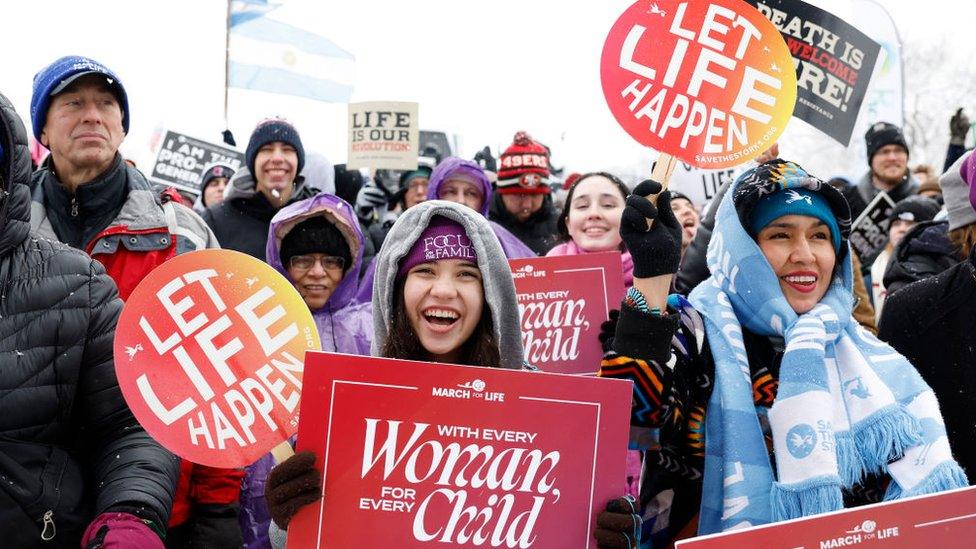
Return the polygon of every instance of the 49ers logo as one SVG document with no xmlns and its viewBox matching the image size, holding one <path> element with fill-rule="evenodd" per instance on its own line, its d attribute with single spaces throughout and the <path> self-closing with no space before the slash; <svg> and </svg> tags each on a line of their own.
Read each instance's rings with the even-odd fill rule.
<svg viewBox="0 0 976 549">
<path fill-rule="evenodd" d="M 533 188 L 537 187 L 541 185 L 543 181 L 541 176 L 537 174 L 533 173 L 529 173 L 521 176 L 518 181 L 519 186 L 526 188 Z"/>
</svg>

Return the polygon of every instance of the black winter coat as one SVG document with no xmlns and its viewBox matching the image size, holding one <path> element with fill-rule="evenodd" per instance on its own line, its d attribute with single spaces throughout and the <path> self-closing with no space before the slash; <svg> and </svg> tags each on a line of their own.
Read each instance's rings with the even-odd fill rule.
<svg viewBox="0 0 976 549">
<path fill-rule="evenodd" d="M 949 221 L 930 221 L 917 224 L 905 235 L 892 256 L 885 271 L 883 282 L 889 295 L 917 281 L 934 276 L 959 263 L 962 259 L 947 235 Z"/>
<path fill-rule="evenodd" d="M 732 184 L 733 180 L 727 180 L 719 188 L 704 213 L 702 217 L 694 239 L 689 245 L 681 259 L 680 266 L 673 283 L 675 292 L 686 296 L 700 283 L 711 275 L 706 262 L 707 249 L 714 227 L 717 210 L 725 194 Z"/>
<path fill-rule="evenodd" d="M 506 209 L 500 193 L 494 192 L 489 211 L 489 219 L 501 225 L 539 256 L 545 256 L 547 252 L 558 244 L 560 238 L 557 225 L 561 213 L 554 207 L 551 195 L 545 195 L 542 207 L 525 221 L 521 222 Z"/>
<path fill-rule="evenodd" d="M 134 513 L 165 530 L 178 471 L 178 460 L 149 437 L 133 417 L 118 387 L 113 360 L 114 329 L 122 304 L 114 284 L 100 264 L 81 251 L 29 234 L 30 193 L 28 187 L 31 166 L 25 129 L 7 99 L 0 94 L 0 139 L 8 159 L 0 169 L 6 195 L 0 199 L 0 484 L 0 544 L 4 547 L 79 547 L 82 532 L 96 515 L 108 510 Z"/>
<path fill-rule="evenodd" d="M 245 168 L 236 173 L 231 183 L 233 187 L 223 202 L 206 210 L 201 216 L 214 233 L 221 248 L 242 252 L 266 262 L 266 248 L 271 218 L 281 209 L 273 206 L 262 193 L 254 191 L 255 182 Z M 318 191 L 303 184 L 301 177 L 297 188 L 286 205 L 314 196 Z"/>
<path fill-rule="evenodd" d="M 976 398 L 976 307 L 976 248 L 968 259 L 934 276 L 907 286 L 901 291 L 888 296 L 881 316 L 879 337 L 905 356 L 917 369 L 933 390 L 940 404 L 951 447 L 959 463 L 966 471 L 970 484 L 976 483 L 976 410 L 973 405 Z"/>
</svg>

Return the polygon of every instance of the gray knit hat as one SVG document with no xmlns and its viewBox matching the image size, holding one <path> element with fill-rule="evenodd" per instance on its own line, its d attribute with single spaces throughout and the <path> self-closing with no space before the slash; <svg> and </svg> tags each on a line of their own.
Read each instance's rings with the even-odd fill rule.
<svg viewBox="0 0 976 549">
<path fill-rule="evenodd" d="M 942 190 L 943 197 L 949 220 L 949 231 L 975 223 L 976 223 L 976 211 L 970 201 L 969 196 L 970 191 L 969 186 L 963 179 L 960 172 L 961 165 L 972 152 L 972 150 L 958 159 L 939 179 L 939 184 Z"/>
</svg>

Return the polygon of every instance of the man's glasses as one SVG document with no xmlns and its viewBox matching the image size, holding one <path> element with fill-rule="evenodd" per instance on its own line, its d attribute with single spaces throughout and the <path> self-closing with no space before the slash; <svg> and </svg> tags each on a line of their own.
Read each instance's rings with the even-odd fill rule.
<svg viewBox="0 0 976 549">
<path fill-rule="evenodd" d="M 290 268 L 301 271 L 307 271 L 313 268 L 316 262 L 320 262 L 324 270 L 337 271 L 342 270 L 345 266 L 345 260 L 343 257 L 329 256 L 321 256 L 320 258 L 310 255 L 299 255 L 289 258 L 289 264 Z"/>
</svg>

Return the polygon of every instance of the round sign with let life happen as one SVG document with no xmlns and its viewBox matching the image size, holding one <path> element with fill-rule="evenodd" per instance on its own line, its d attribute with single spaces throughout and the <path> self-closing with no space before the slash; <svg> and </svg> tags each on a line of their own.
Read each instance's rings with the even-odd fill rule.
<svg viewBox="0 0 976 549">
<path fill-rule="evenodd" d="M 758 156 L 776 141 L 792 115 L 797 93 L 795 71 L 791 55 L 779 31 L 756 9 L 740 0 L 679 1 L 673 0 L 642 0 L 629 7 L 613 25 L 605 42 L 601 59 L 601 80 L 605 98 L 614 117 L 627 133 L 637 141 L 658 151 L 670 154 L 693 166 L 708 169 L 719 169 L 741 164 Z"/>
<path fill-rule="evenodd" d="M 320 350 L 319 335 L 310 311 L 289 280 L 265 263 L 240 252 L 213 249 L 192 252 L 172 258 L 148 274 L 130 295 L 119 318 L 114 343 L 116 372 L 121 390 L 134 416 L 151 436 L 170 451 L 192 462 L 216 467 L 235 468 L 251 464 L 297 431 L 305 350 Z"/>
</svg>

